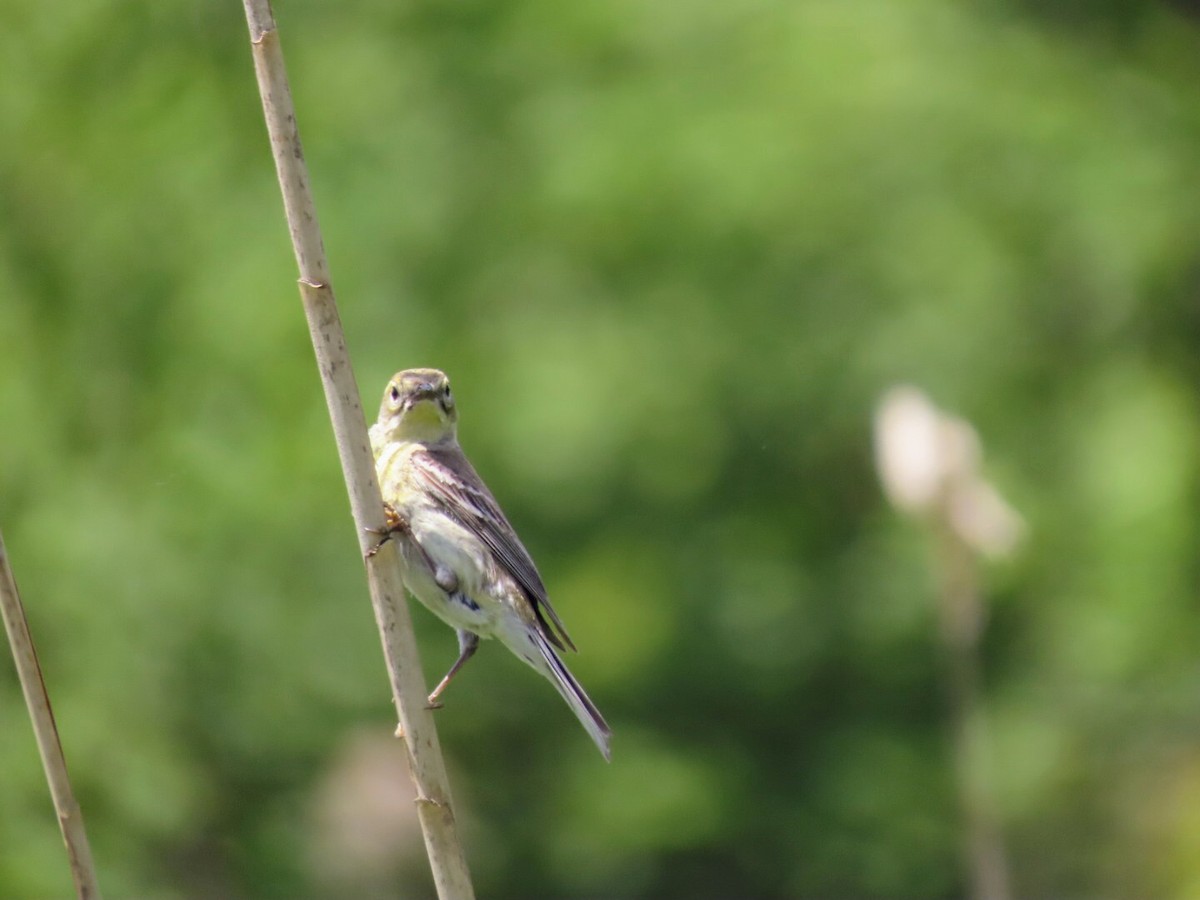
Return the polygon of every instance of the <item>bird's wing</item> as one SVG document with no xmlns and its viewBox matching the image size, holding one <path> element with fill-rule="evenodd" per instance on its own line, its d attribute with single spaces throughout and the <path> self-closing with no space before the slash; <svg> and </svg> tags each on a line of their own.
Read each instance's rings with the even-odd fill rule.
<svg viewBox="0 0 1200 900">
<path fill-rule="evenodd" d="M 498 563 L 519 586 L 530 601 L 543 634 L 559 649 L 576 649 L 548 598 L 545 587 L 533 561 L 493 496 L 460 449 L 454 445 L 447 447 L 426 447 L 413 453 L 411 458 L 414 474 L 447 516 L 476 535 L 492 553 Z"/>
</svg>

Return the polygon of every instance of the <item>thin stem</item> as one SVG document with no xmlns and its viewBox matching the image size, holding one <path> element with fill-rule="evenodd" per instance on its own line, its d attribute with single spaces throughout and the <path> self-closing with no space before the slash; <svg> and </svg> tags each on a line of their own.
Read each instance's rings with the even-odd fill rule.
<svg viewBox="0 0 1200 900">
<path fill-rule="evenodd" d="M 365 554 L 373 540 L 369 529 L 380 530 L 385 527 L 384 510 L 355 379 L 345 345 L 301 146 L 277 29 L 267 0 L 244 0 L 258 85 L 298 267 L 300 291 L 337 444 L 361 550 Z M 367 577 L 395 701 L 417 795 L 417 809 L 438 895 L 443 900 L 465 900 L 474 896 L 466 860 L 459 841 L 446 772 L 432 716 L 426 708 L 426 689 L 403 587 L 400 559 L 392 542 L 366 560 Z"/>
<path fill-rule="evenodd" d="M 984 622 L 985 610 L 979 586 L 978 561 L 975 554 L 948 525 L 935 526 L 941 581 L 940 616 L 941 634 L 947 657 L 947 674 L 956 774 L 967 833 L 966 850 L 972 884 L 970 896 L 976 900 L 1007 900 L 1011 895 L 1005 847 L 998 825 L 989 774 L 986 722 L 979 693 L 981 666 L 978 645 Z"/>
<path fill-rule="evenodd" d="M 83 900 L 98 900 L 101 896 L 80 808 L 74 797 L 49 698 L 5 546 L 0 533 L 0 609 L 30 717 L 69 859 L 77 896 Z"/>
</svg>

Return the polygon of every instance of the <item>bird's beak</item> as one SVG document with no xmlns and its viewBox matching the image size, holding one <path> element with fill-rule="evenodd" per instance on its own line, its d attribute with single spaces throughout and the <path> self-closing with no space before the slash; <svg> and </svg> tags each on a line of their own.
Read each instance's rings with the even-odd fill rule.
<svg viewBox="0 0 1200 900">
<path fill-rule="evenodd" d="M 418 403 L 424 400 L 433 398 L 437 393 L 433 385 L 428 383 L 422 383 L 416 387 L 404 401 L 403 408 L 406 412 Z"/>
</svg>

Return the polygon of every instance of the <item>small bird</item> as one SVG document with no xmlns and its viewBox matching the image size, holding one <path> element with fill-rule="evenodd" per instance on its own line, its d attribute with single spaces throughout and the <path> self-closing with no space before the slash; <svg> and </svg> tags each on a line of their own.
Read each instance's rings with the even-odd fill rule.
<svg viewBox="0 0 1200 900">
<path fill-rule="evenodd" d="M 405 562 L 405 585 L 411 593 L 457 632 L 460 656 L 429 696 L 430 707 L 438 707 L 438 697 L 478 647 L 480 638 L 495 638 L 554 684 L 606 758 L 610 759 L 610 728 L 586 693 L 561 660 L 555 650 L 576 649 L 549 600 L 541 578 L 531 558 L 493 496 L 462 451 L 457 440 L 457 412 L 448 377 L 437 369 L 408 369 L 393 376 L 385 390 L 377 421 L 369 433 L 390 528 L 380 541 L 396 538 Z"/>
</svg>

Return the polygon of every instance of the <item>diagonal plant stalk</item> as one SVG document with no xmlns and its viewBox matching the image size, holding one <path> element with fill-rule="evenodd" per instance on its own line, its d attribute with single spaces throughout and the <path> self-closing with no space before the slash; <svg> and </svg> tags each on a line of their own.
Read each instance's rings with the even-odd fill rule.
<svg viewBox="0 0 1200 900">
<path fill-rule="evenodd" d="M 284 200 L 285 212 L 299 269 L 299 286 L 363 555 L 375 541 L 370 532 L 385 528 L 384 510 L 356 384 L 344 340 L 311 193 L 277 29 L 268 0 L 243 0 L 249 28 L 255 69 L 273 155 Z M 441 900 L 468 900 L 475 895 L 458 835 L 445 767 L 427 696 L 402 580 L 401 563 L 393 541 L 365 561 L 372 602 L 417 795 L 417 810 L 438 895 Z"/>
<path fill-rule="evenodd" d="M 53 713 L 28 625 L 4 544 L 0 533 L 0 609 L 33 728 L 66 848 L 77 895 L 82 900 L 98 900 L 101 896 L 80 808 L 73 794 Z"/>
</svg>

